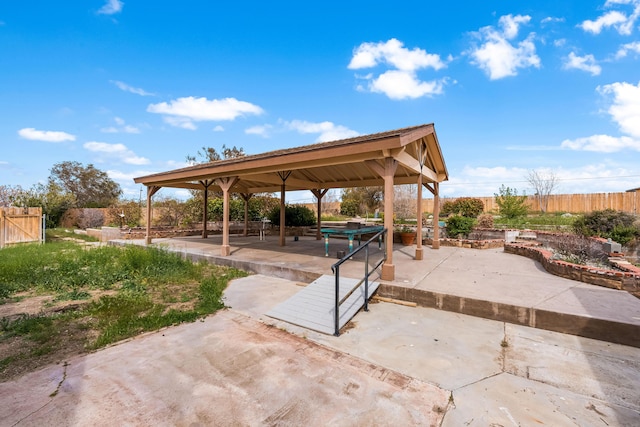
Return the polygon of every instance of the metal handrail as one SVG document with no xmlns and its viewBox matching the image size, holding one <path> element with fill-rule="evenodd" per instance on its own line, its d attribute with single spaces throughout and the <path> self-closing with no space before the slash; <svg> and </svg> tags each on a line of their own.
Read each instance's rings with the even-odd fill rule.
<svg viewBox="0 0 640 427">
<path fill-rule="evenodd" d="M 334 335 L 339 337 L 339 308 L 346 299 L 350 297 L 360 285 L 364 282 L 365 286 L 364 299 L 364 310 L 368 312 L 369 275 L 387 260 L 387 254 L 386 243 L 384 246 L 384 253 L 382 259 L 369 272 L 369 244 L 377 239 L 380 246 L 383 238 L 386 239 L 387 229 L 383 229 L 377 233 L 362 245 L 343 257 L 331 267 L 335 277 L 335 295 L 334 318 Z M 339 274 L 340 266 L 363 249 L 365 252 L 365 268 L 364 277 L 340 300 L 339 293 L 340 286 L 339 279 Z"/>
</svg>

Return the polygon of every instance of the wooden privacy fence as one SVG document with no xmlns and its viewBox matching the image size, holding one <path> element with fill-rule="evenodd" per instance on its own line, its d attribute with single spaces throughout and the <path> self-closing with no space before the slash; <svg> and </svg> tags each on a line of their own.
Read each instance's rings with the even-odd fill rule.
<svg viewBox="0 0 640 427">
<path fill-rule="evenodd" d="M 547 212 L 552 213 L 556 212 L 587 213 L 598 210 L 611 209 L 634 214 L 640 213 L 640 192 L 619 192 L 615 193 L 562 194 L 548 196 L 547 208 Z M 476 197 L 484 202 L 485 212 L 497 212 L 499 208 L 495 201 L 495 197 Z M 531 195 L 527 197 L 527 204 L 533 212 L 537 212 L 541 211 L 538 199 L 536 196 Z M 424 212 L 433 212 L 433 198 L 423 200 Z M 454 200 L 457 198 L 442 198 L 441 203 L 447 200 Z"/>
<path fill-rule="evenodd" d="M 556 212 L 587 213 L 598 210 L 611 209 L 634 214 L 640 214 L 640 191 L 633 192 L 599 193 L 577 194 L 564 194 L 550 195 L 548 199 L 547 208 L 547 212 L 552 213 Z M 473 197 L 482 200 L 485 212 L 498 212 L 499 208 L 495 201 L 495 197 Z M 527 204 L 533 212 L 540 212 L 540 207 L 536 196 L 531 195 L 527 197 Z M 423 212 L 433 213 L 433 196 L 427 195 L 423 201 Z M 323 210 L 336 212 L 340 211 L 340 202 L 330 202 L 323 205 Z M 458 197 L 441 197 L 440 204 L 448 200 L 454 201 Z M 311 210 L 316 210 L 316 203 L 306 204 Z M 415 203 L 414 208 L 415 213 Z"/>
<path fill-rule="evenodd" d="M 29 242 L 43 242 L 42 208 L 38 207 L 32 207 L 30 208 L 0 208 L 0 248 L 10 244 Z"/>
</svg>

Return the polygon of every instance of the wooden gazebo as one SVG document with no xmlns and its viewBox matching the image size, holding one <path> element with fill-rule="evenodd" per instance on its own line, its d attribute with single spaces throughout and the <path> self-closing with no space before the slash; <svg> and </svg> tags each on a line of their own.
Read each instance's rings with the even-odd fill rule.
<svg viewBox="0 0 640 427">
<path fill-rule="evenodd" d="M 433 123 L 345 139 L 217 161 L 135 178 L 134 182 L 147 186 L 147 244 L 151 243 L 150 229 L 152 196 L 163 187 L 203 190 L 205 195 L 203 237 L 207 237 L 206 222 L 207 190 L 222 191 L 224 200 L 223 236 L 221 254 L 226 257 L 230 254 L 229 237 L 229 196 L 232 192 L 241 194 L 246 203 L 252 194 L 281 191 L 280 237 L 279 244 L 285 246 L 284 208 L 286 191 L 310 190 L 318 199 L 318 225 L 320 220 L 322 198 L 329 189 L 369 186 L 384 186 L 384 226 L 392 237 L 393 225 L 394 185 L 415 184 L 426 187 L 434 196 L 434 231 L 433 248 L 438 248 L 439 183 L 448 180 L 448 174 Z M 393 280 L 395 273 L 392 254 L 393 238 L 388 238 L 386 243 L 388 258 L 382 268 L 382 280 Z M 417 216 L 420 220 L 422 209 L 422 190 L 418 190 Z M 423 259 L 422 241 L 418 238 L 415 259 Z M 422 233 L 422 222 L 418 220 L 418 236 Z"/>
</svg>

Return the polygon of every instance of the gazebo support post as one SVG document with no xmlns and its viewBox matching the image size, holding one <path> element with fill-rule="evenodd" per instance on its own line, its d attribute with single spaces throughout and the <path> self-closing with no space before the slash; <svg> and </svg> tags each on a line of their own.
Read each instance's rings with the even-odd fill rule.
<svg viewBox="0 0 640 427">
<path fill-rule="evenodd" d="M 432 249 L 439 249 L 440 246 L 439 241 L 439 182 L 433 182 L 433 188 L 426 183 L 422 184 L 434 195 L 433 212 L 433 224 L 434 234 L 432 242 Z"/>
<path fill-rule="evenodd" d="M 286 228 L 286 216 L 285 195 L 286 187 L 285 185 L 286 181 L 292 172 L 290 171 L 282 171 L 277 173 L 282 181 L 281 187 L 280 210 L 280 225 L 279 246 L 286 246 Z"/>
<path fill-rule="evenodd" d="M 252 194 L 245 193 L 241 193 L 241 196 L 244 201 L 244 227 L 243 236 L 246 237 L 248 236 L 248 227 L 249 205 L 249 201 L 252 196 Z"/>
<path fill-rule="evenodd" d="M 440 209 L 439 204 L 439 185 L 438 181 L 433 183 L 434 189 L 434 205 L 433 220 L 434 232 L 432 244 L 432 249 L 439 249 L 440 245 L 439 238 L 439 213 Z"/>
<path fill-rule="evenodd" d="M 202 238 L 206 239 L 208 236 L 207 226 L 208 218 L 208 192 L 209 186 L 213 184 L 213 181 L 207 180 L 199 181 L 203 188 L 203 225 Z"/>
<path fill-rule="evenodd" d="M 321 231 L 321 217 L 322 199 L 329 189 L 311 189 L 312 192 L 317 199 L 317 223 L 316 240 L 321 240 L 322 236 Z"/>
<path fill-rule="evenodd" d="M 399 163 L 392 157 L 385 157 L 384 162 L 384 168 L 374 161 L 365 161 L 365 164 L 373 171 L 382 177 L 384 181 L 384 228 L 387 229 L 387 235 L 385 241 L 385 248 L 387 257 L 382 266 L 380 279 L 387 281 L 392 281 L 395 277 L 395 267 L 393 263 L 393 222 L 394 200 L 394 176 Z"/>
<path fill-rule="evenodd" d="M 215 183 L 223 190 L 223 234 L 221 250 L 221 256 L 230 256 L 229 233 L 229 216 L 230 190 L 238 181 L 239 177 L 228 177 L 226 178 L 215 179 Z"/>
<path fill-rule="evenodd" d="M 151 244 L 152 240 L 151 233 L 152 211 L 152 196 L 158 192 L 161 187 L 157 186 L 147 186 L 147 190 L 146 223 L 146 229 L 145 244 L 147 245 Z"/>
<path fill-rule="evenodd" d="M 423 258 L 422 235 L 422 190 L 423 192 L 422 183 L 422 174 L 420 174 L 418 178 L 417 189 L 417 228 L 416 232 L 417 236 L 417 242 L 415 254 L 415 260 L 422 260 Z"/>
</svg>

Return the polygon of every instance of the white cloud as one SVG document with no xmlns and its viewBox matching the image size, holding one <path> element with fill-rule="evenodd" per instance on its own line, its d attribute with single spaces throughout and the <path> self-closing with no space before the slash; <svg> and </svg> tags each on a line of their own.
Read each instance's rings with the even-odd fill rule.
<svg viewBox="0 0 640 427">
<path fill-rule="evenodd" d="M 381 63 L 385 63 L 399 70 L 406 71 L 414 71 L 424 68 L 431 68 L 438 70 L 445 67 L 446 65 L 437 54 L 429 54 L 424 50 L 419 48 L 415 48 L 411 50 L 405 48 L 402 42 L 394 38 L 386 42 L 374 43 L 363 43 L 354 50 L 354 53 L 348 68 L 353 69 L 371 68 Z"/>
<path fill-rule="evenodd" d="M 264 111 L 258 106 L 244 101 L 240 101 L 234 98 L 229 98 L 208 100 L 207 98 L 184 97 L 170 101 L 170 103 L 164 102 L 148 105 L 147 111 L 152 113 L 165 114 L 164 118 L 165 122 L 174 126 L 192 130 L 196 129 L 194 122 L 199 121 L 212 121 L 233 120 L 240 116 L 249 115 L 261 115 Z"/>
<path fill-rule="evenodd" d="M 101 128 L 100 131 L 104 133 L 121 133 L 139 134 L 140 132 L 139 128 L 131 125 L 127 125 L 124 119 L 118 117 L 114 117 L 114 121 L 119 127 L 110 126 L 110 127 Z"/>
<path fill-rule="evenodd" d="M 447 81 L 447 78 L 441 80 L 428 82 L 420 81 L 414 73 L 398 70 L 389 70 L 379 76 L 375 79 L 371 80 L 369 87 L 370 91 L 386 94 L 390 99 L 400 100 L 408 98 L 418 98 L 424 96 L 429 96 L 443 93 L 443 88 Z"/>
<path fill-rule="evenodd" d="M 197 128 L 194 123 L 190 119 L 182 117 L 164 116 L 163 119 L 164 122 L 172 126 L 190 130 L 196 130 Z"/>
<path fill-rule="evenodd" d="M 89 151 L 101 154 L 107 157 L 114 158 L 128 164 L 141 165 L 150 163 L 149 159 L 137 156 L 123 144 L 112 144 L 94 141 L 89 141 L 82 146 Z"/>
<path fill-rule="evenodd" d="M 225 130 L 223 126 L 219 125 L 218 125 L 213 128 L 214 133 L 215 132 L 223 132 Z"/>
<path fill-rule="evenodd" d="M 559 39 L 557 39 L 553 41 L 553 45 L 556 47 L 562 47 L 567 44 L 567 40 L 563 38 Z"/>
<path fill-rule="evenodd" d="M 613 95 L 613 102 L 607 111 L 623 133 L 630 135 L 636 139 L 640 139 L 640 82 L 636 85 L 625 82 L 618 82 L 607 85 L 598 88 L 599 92 L 604 95 Z"/>
<path fill-rule="evenodd" d="M 600 163 L 583 165 L 579 167 L 567 169 L 562 167 L 554 168 L 543 165 L 534 164 L 527 168 L 498 166 L 486 167 L 474 167 L 466 166 L 460 171 L 451 174 L 451 179 L 441 184 L 441 195 L 448 197 L 470 196 L 475 197 L 490 197 L 499 192 L 500 185 L 504 185 L 516 189 L 519 194 L 535 194 L 527 180 L 526 176 L 529 170 L 534 169 L 543 173 L 553 173 L 558 179 L 558 188 L 556 193 L 565 194 L 584 193 L 587 186 L 599 192 L 619 192 L 637 186 L 637 176 L 640 172 L 639 168 L 622 165 L 610 160 L 605 160 Z"/>
<path fill-rule="evenodd" d="M 120 0 L 107 0 L 107 2 L 99 9 L 97 13 L 100 14 L 110 15 L 115 14 L 121 11 L 125 3 Z"/>
<path fill-rule="evenodd" d="M 431 54 L 420 48 L 409 49 L 405 48 L 402 42 L 393 38 L 385 42 L 373 43 L 363 43 L 354 50 L 348 69 L 356 69 L 371 68 L 381 65 L 388 65 L 391 69 L 378 74 L 370 73 L 366 75 L 356 75 L 356 77 L 367 81 L 367 86 L 358 85 L 357 90 L 363 91 L 368 90 L 372 92 L 382 93 L 396 100 L 441 94 L 448 79 L 443 79 L 431 81 L 421 81 L 417 74 L 418 70 L 429 68 L 437 71 L 447 66 L 438 54 Z"/>
<path fill-rule="evenodd" d="M 640 81 L 637 86 L 626 82 L 618 82 L 596 88 L 604 96 L 611 96 L 612 100 L 607 112 L 623 134 L 622 136 L 596 135 L 574 139 L 567 139 L 560 144 L 562 148 L 573 150 L 588 151 L 610 153 L 626 150 L 640 151 Z"/>
<path fill-rule="evenodd" d="M 259 125 L 251 127 L 245 129 L 245 134 L 258 135 L 263 137 L 266 138 L 270 137 L 270 133 L 273 127 L 272 125 L 267 124 L 265 125 Z"/>
<path fill-rule="evenodd" d="M 637 42 L 633 42 L 622 45 L 616 53 L 615 57 L 618 59 L 622 58 L 627 56 L 628 52 L 633 52 L 637 54 L 640 54 L 640 41 L 635 41 Z"/>
<path fill-rule="evenodd" d="M 148 92 L 143 89 L 134 87 L 127 84 L 121 81 L 117 81 L 111 80 L 110 82 L 117 86 L 120 89 L 126 92 L 128 92 L 142 96 L 155 96 L 155 94 Z"/>
<path fill-rule="evenodd" d="M 586 20 L 577 25 L 585 31 L 596 35 L 606 28 L 612 27 L 621 35 L 629 35 L 633 32 L 634 26 L 640 15 L 640 0 L 609 0 L 604 4 L 605 8 L 610 8 L 619 5 L 628 5 L 633 7 L 631 14 L 627 16 L 627 14 L 618 10 L 611 10 L 598 17 L 596 20 Z"/>
<path fill-rule="evenodd" d="M 491 26 L 483 27 L 475 35 L 481 40 L 481 44 L 472 48 L 469 52 L 473 64 L 486 72 L 491 80 L 495 80 L 510 76 L 516 76 L 518 68 L 540 67 L 540 59 L 537 55 L 534 41 L 535 33 L 530 33 L 527 38 L 515 44 L 511 42 L 518 34 L 521 25 L 530 22 L 530 16 L 518 16 L 506 15 L 499 18 L 500 31 Z"/>
<path fill-rule="evenodd" d="M 640 140 L 635 140 L 626 136 L 617 137 L 606 135 L 594 135 L 587 137 L 579 138 L 572 140 L 566 140 L 561 143 L 561 147 L 566 149 L 582 151 L 587 151 L 607 153 L 617 152 L 626 149 L 640 151 Z"/>
<path fill-rule="evenodd" d="M 550 23 L 563 22 L 565 21 L 565 18 L 561 17 L 562 18 L 554 17 L 546 17 L 540 21 L 542 25 L 545 25 Z"/>
<path fill-rule="evenodd" d="M 359 133 L 344 126 L 340 125 L 335 125 L 334 123 L 327 121 L 318 123 L 296 120 L 288 122 L 284 122 L 285 127 L 291 130 L 294 130 L 302 134 L 309 134 L 318 133 L 319 135 L 315 142 L 323 142 L 351 138 L 359 135 Z"/>
<path fill-rule="evenodd" d="M 572 51 L 565 60 L 563 67 L 565 69 L 576 69 L 588 72 L 595 76 L 601 74 L 601 66 L 597 64 L 597 62 L 592 54 L 589 54 L 581 57 L 577 55 Z"/>
<path fill-rule="evenodd" d="M 627 16 L 617 11 L 610 11 L 596 19 L 595 21 L 591 20 L 586 20 L 579 25 L 584 31 L 589 32 L 595 34 L 599 34 L 603 28 L 621 24 L 627 21 Z"/>
<path fill-rule="evenodd" d="M 23 128 L 18 131 L 18 134 L 24 139 L 41 141 L 50 142 L 54 142 L 75 141 L 76 136 L 65 132 L 57 131 L 43 131 L 37 130 L 33 128 Z"/>
</svg>

